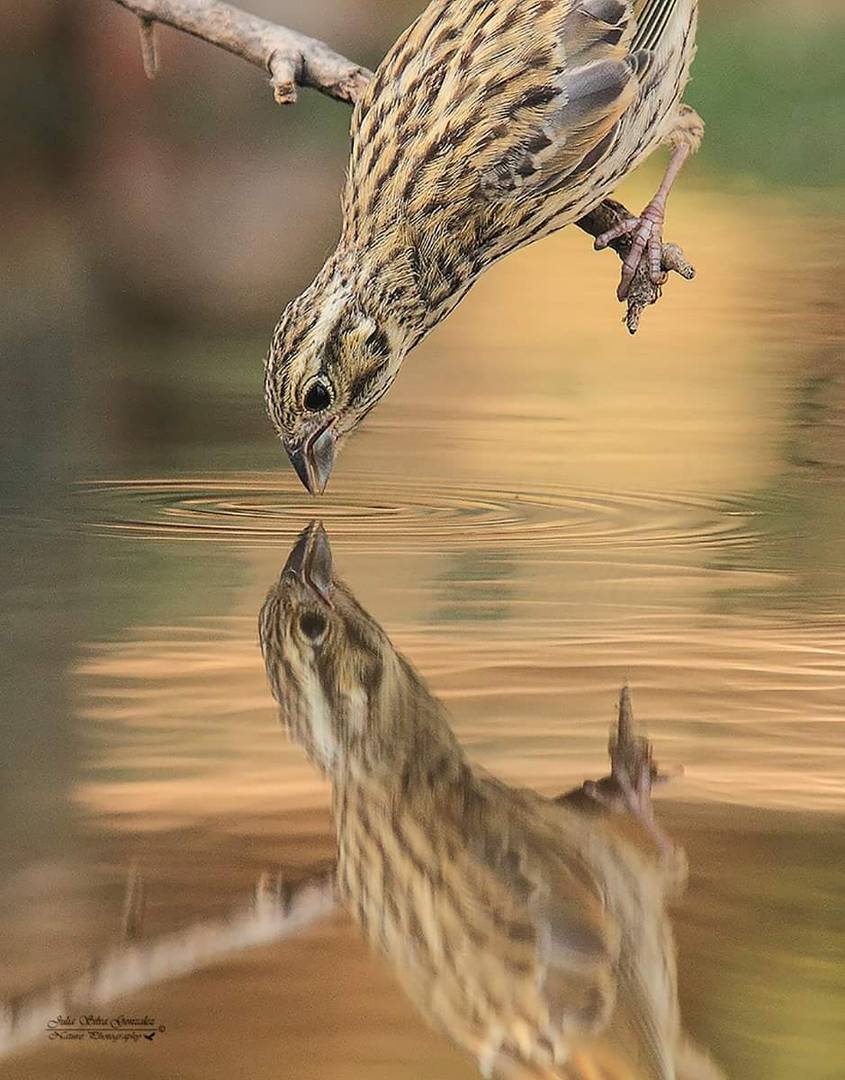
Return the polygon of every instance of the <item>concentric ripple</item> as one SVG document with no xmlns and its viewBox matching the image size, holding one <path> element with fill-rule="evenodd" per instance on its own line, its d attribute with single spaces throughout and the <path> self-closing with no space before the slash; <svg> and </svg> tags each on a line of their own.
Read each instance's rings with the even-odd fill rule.
<svg viewBox="0 0 845 1080">
<path fill-rule="evenodd" d="M 679 493 L 592 492 L 571 488 L 537 490 L 529 486 L 493 489 L 439 481 L 436 486 L 369 476 L 366 494 L 342 502 L 332 497 L 309 501 L 275 475 L 235 474 L 222 478 L 151 479 L 97 483 L 82 486 L 88 528 L 98 535 L 123 535 L 146 540 L 186 540 L 275 545 L 289 539 L 313 517 L 320 517 L 334 539 L 370 550 L 384 548 L 422 551 L 476 545 L 514 549 L 565 545 L 588 548 L 642 546 L 725 549 L 753 544 L 759 534 L 754 527 L 756 515 L 746 501 Z"/>
</svg>

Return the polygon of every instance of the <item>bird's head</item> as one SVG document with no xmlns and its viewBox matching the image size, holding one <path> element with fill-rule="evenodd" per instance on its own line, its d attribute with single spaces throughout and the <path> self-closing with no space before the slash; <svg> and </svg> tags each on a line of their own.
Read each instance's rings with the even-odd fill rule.
<svg viewBox="0 0 845 1080">
<path fill-rule="evenodd" d="M 278 580 L 266 598 L 259 620 L 260 637 L 271 688 L 280 706 L 282 718 L 291 737 L 301 743 L 320 768 L 329 773 L 375 738 L 381 722 L 382 700 L 388 685 L 396 681 L 397 658 L 383 630 L 364 612 L 334 573 L 332 555 L 325 529 L 317 522 L 308 527 L 292 550 Z"/>
<path fill-rule="evenodd" d="M 265 391 L 267 410 L 298 476 L 311 494 L 320 494 L 326 489 L 340 443 L 389 389 L 398 372 L 405 350 L 397 327 L 367 311 L 346 279 L 336 274 L 327 278 L 324 274 L 286 308 L 274 332 L 267 361 Z"/>
<path fill-rule="evenodd" d="M 330 774 L 353 762 L 364 768 L 385 760 L 396 764 L 432 741 L 452 748 L 454 739 L 441 705 L 433 698 L 410 664 L 396 651 L 382 627 L 358 603 L 348 588 L 335 576 L 329 540 L 321 524 L 314 522 L 305 530 L 291 552 L 278 579 L 266 597 L 259 619 L 260 638 L 269 682 L 289 736 L 301 744 L 318 767 Z"/>
</svg>

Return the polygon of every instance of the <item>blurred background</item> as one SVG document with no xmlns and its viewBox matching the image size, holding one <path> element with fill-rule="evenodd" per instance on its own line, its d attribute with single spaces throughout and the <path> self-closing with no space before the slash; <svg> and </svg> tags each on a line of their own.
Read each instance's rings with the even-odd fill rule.
<svg viewBox="0 0 845 1080">
<path fill-rule="evenodd" d="M 326 790 L 278 729 L 255 640 L 256 612 L 294 537 L 316 511 L 326 522 L 342 575 L 449 706 L 472 756 L 507 779 L 555 792 L 601 769 L 614 697 L 626 677 L 661 760 L 687 768 L 665 797 L 664 820 L 688 846 L 692 886 L 677 916 L 684 1009 L 692 1030 L 735 1078 L 834 1080 L 845 1073 L 843 864 L 845 663 L 845 315 L 842 303 L 845 160 L 845 14 L 840 0 L 705 1 L 690 100 L 708 122 L 705 145 L 675 188 L 666 229 L 700 269 L 696 283 L 672 282 L 634 340 L 627 339 L 613 295 L 619 265 L 573 229 L 503 261 L 411 359 L 395 389 L 341 458 L 329 495 L 317 506 L 301 493 L 262 413 L 260 365 L 280 309 L 315 273 L 337 236 L 350 111 L 308 90 L 293 109 L 275 106 L 262 73 L 212 47 L 159 27 L 160 76 L 144 78 L 135 19 L 109 0 L 0 2 L 0 95 L 3 111 L 0 373 L 4 753 L 0 762 L 0 987 L 7 996 L 75 967 L 117 932 L 125 867 L 138 862 L 149 885 L 152 931 L 225 909 L 269 863 L 305 866 L 331 849 Z M 144 1061 L 123 1049 L 43 1046 L 0 1065 L 0 1077 L 72 1077 L 470 1077 L 473 1070 L 398 999 L 390 979 L 341 921 L 294 945 L 265 950 L 132 1003 L 165 1014 L 171 1032 Z M 403 0 L 245 0 L 244 7 L 316 36 L 371 67 L 424 5 Z M 648 201 L 664 163 L 659 154 L 618 192 L 633 210 Z M 222 1016 L 238 1018 L 240 1042 L 218 1027 Z"/>
<path fill-rule="evenodd" d="M 25 424 L 44 431 L 68 416 L 77 441 L 70 453 L 87 458 L 97 436 L 96 454 L 118 451 L 124 434 L 131 443 L 154 424 L 165 439 L 194 421 L 209 427 L 176 392 L 155 403 L 133 378 L 132 359 L 143 352 L 144 381 L 169 378 L 176 339 L 192 340 L 210 377 L 255 376 L 247 348 L 260 363 L 269 331 L 286 300 L 309 281 L 339 232 L 339 194 L 346 157 L 349 110 L 315 93 L 304 92 L 297 108 L 275 107 L 262 74 L 227 54 L 159 26 L 162 77 L 149 84 L 141 70 L 135 21 L 124 9 L 103 0 L 68 3 L 34 0 L 26 5 L 0 5 L 3 56 L 4 142 L 4 342 L 33 350 L 25 369 L 50 415 L 50 425 L 41 425 L 19 364 L 15 382 L 25 408 L 13 408 L 13 431 Z M 834 0 L 710 3 L 703 5 L 699 55 L 688 98 L 708 120 L 707 146 L 685 177 L 685 188 L 737 197 L 736 206 L 753 207 L 756 196 L 788 198 L 795 212 L 835 207 L 845 170 L 841 5 Z M 280 0 L 255 0 L 254 11 L 329 39 L 342 53 L 373 66 L 422 5 L 401 0 L 316 0 L 305 7 Z M 78 400 L 55 384 L 70 375 Z M 754 237 L 753 209 L 740 211 Z M 823 289 L 824 282 L 802 281 L 802 287 Z M 71 354 L 58 362 L 57 347 Z M 51 383 L 56 401 L 45 402 Z"/>
</svg>

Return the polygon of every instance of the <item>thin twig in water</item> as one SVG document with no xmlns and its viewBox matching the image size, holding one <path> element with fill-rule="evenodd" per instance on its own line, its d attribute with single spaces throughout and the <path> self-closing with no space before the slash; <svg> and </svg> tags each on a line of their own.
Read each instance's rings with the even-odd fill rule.
<svg viewBox="0 0 845 1080">
<path fill-rule="evenodd" d="M 141 48 L 144 71 L 148 79 L 153 80 L 158 72 L 158 56 L 154 21 L 142 17 L 139 21 Z"/>
</svg>

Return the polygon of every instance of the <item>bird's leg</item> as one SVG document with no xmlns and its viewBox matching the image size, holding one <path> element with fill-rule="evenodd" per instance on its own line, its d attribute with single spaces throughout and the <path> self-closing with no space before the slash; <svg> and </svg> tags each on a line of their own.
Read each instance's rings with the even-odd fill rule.
<svg viewBox="0 0 845 1080">
<path fill-rule="evenodd" d="M 670 270 L 674 270 L 690 280 L 695 273 L 675 246 L 662 244 L 662 232 L 668 195 L 687 157 L 699 149 L 704 135 L 704 124 L 697 112 L 685 103 L 680 103 L 674 113 L 664 138 L 673 148 L 672 157 L 657 195 L 639 217 L 629 215 L 598 235 L 595 246 L 600 250 L 612 244 L 623 259 L 622 277 L 617 294 L 620 300 L 629 300 L 628 326 L 632 333 L 636 330 L 642 308 L 658 296 Z M 631 244 L 627 251 L 620 250 L 620 242 Z"/>
<path fill-rule="evenodd" d="M 663 268 L 663 244 L 662 233 L 668 196 L 671 189 L 692 149 L 688 140 L 676 144 L 668 167 L 657 193 L 639 217 L 631 217 L 621 222 L 597 238 L 595 244 L 596 250 L 603 250 L 614 240 L 627 235 L 634 237 L 631 247 L 623 263 L 621 280 L 616 294 L 621 302 L 628 297 L 632 281 L 643 258 L 647 254 L 651 281 L 658 286 L 663 285 L 668 277 Z"/>
</svg>

